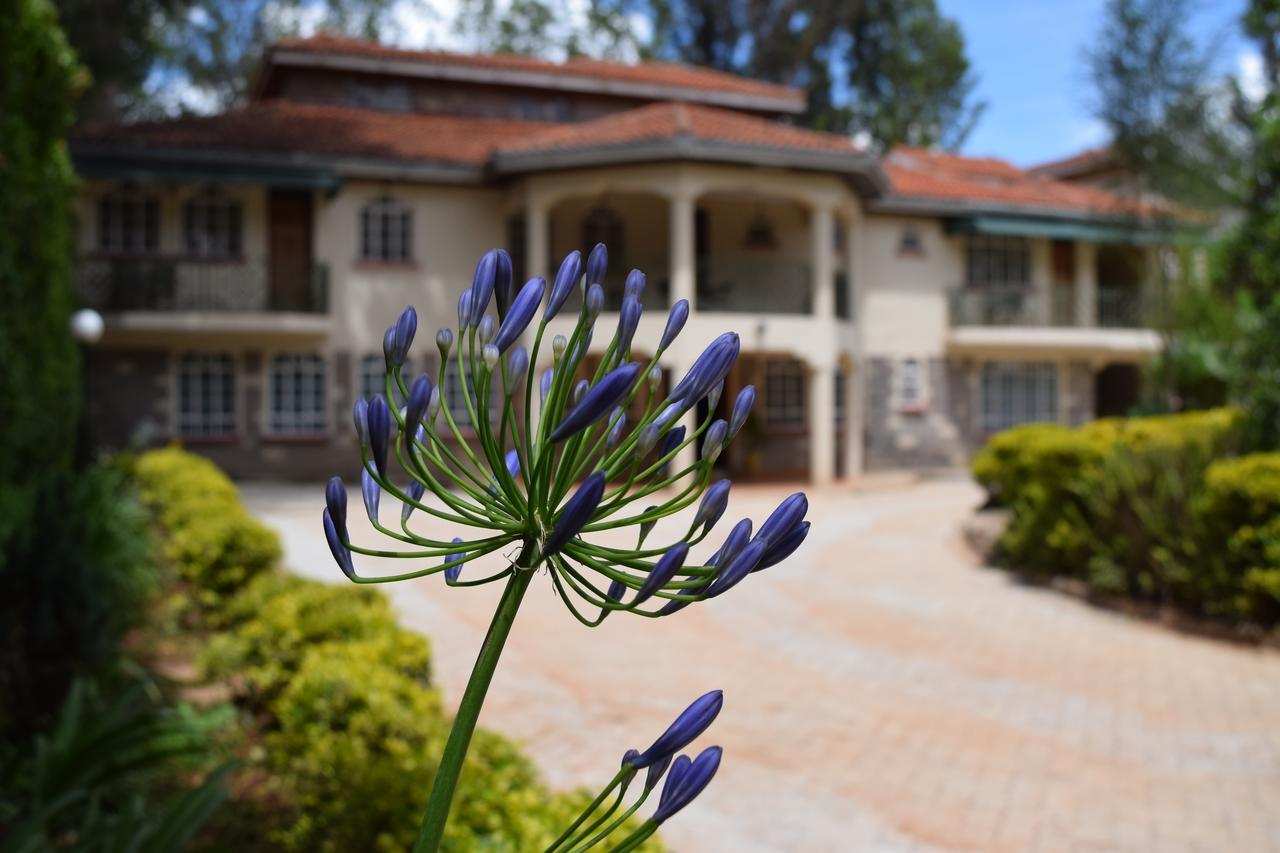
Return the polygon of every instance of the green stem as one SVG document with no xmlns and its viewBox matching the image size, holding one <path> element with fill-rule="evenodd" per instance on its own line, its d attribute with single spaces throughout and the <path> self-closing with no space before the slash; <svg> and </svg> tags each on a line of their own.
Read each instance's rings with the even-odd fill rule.
<svg viewBox="0 0 1280 853">
<path fill-rule="evenodd" d="M 459 707 L 435 777 L 428 803 L 424 812 L 417 842 L 413 853 L 433 853 L 439 849 L 459 776 L 489 686 L 522 599 L 535 572 L 522 568 L 537 547 L 529 542 L 518 557 L 477 658 Z"/>
</svg>

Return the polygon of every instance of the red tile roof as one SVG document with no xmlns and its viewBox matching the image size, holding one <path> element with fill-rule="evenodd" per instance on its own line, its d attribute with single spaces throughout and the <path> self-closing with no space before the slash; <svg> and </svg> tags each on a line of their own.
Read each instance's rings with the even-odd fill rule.
<svg viewBox="0 0 1280 853">
<path fill-rule="evenodd" d="M 704 92 L 729 93 L 793 101 L 802 109 L 805 95 L 800 90 L 714 70 L 678 64 L 655 62 L 625 63 L 574 57 L 560 63 L 518 55 L 473 55 L 392 47 L 369 41 L 326 34 L 311 37 L 285 39 L 275 44 L 275 49 L 337 56 L 341 55 L 413 61 L 428 65 L 445 65 L 610 81 Z"/>
<path fill-rule="evenodd" d="M 693 139 L 702 141 L 783 149 L 854 155 L 864 153 L 847 137 L 801 129 L 732 111 L 693 104 L 666 102 L 650 105 L 581 123 L 557 125 L 498 146 L 500 153 L 510 154 L 591 148 L 637 142 L 677 139 Z"/>
<path fill-rule="evenodd" d="M 907 147 L 899 147 L 892 150 L 882 165 L 892 184 L 894 197 L 945 201 L 990 203 L 1018 207 L 1061 210 L 1067 212 L 1126 214 L 1152 213 L 1153 209 L 1150 204 L 1127 198 L 1093 187 L 1060 181 L 1016 167 L 999 159 L 971 158 Z"/>
<path fill-rule="evenodd" d="M 1081 151 L 1072 155 L 1038 164 L 1029 168 L 1029 172 L 1055 177 L 1063 177 L 1092 171 L 1098 168 L 1116 166 L 1115 156 L 1109 146 L 1099 146 Z"/>
</svg>

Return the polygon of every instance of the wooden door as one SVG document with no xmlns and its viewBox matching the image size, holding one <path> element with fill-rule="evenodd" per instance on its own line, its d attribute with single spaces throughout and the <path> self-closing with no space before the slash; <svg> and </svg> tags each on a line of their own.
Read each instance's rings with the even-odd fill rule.
<svg viewBox="0 0 1280 853">
<path fill-rule="evenodd" d="M 312 307 L 311 268 L 311 196 L 309 192 L 272 190 L 269 197 L 269 230 L 270 306 L 279 310 L 307 310 Z"/>
</svg>

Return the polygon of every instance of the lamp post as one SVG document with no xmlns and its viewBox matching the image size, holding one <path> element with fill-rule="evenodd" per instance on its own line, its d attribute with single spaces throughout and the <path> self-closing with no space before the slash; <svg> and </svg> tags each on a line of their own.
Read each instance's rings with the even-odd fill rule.
<svg viewBox="0 0 1280 853">
<path fill-rule="evenodd" d="M 100 313 L 90 308 L 82 308 L 73 313 L 69 322 L 71 335 L 77 341 L 81 372 L 81 404 L 78 419 L 75 454 L 75 463 L 77 468 L 83 467 L 89 461 L 91 449 L 90 423 L 87 411 L 89 393 L 88 364 L 88 347 L 101 339 L 104 332 L 104 321 Z"/>
</svg>

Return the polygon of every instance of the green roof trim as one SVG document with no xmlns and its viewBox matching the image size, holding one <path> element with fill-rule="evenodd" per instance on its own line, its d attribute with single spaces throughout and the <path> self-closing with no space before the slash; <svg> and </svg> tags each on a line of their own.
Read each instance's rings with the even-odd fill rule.
<svg viewBox="0 0 1280 853">
<path fill-rule="evenodd" d="M 73 155 L 76 171 L 83 178 L 105 178 L 142 183 L 248 184 L 294 189 L 314 189 L 332 192 L 341 186 L 341 178 L 327 169 L 280 165 L 265 165 L 258 167 L 243 163 L 225 164 L 113 158 Z"/>
<path fill-rule="evenodd" d="M 1135 222 L 1074 220 L 990 215 L 948 218 L 945 225 L 948 234 L 980 234 L 1002 236 L 1019 236 L 1088 241 L 1102 243 L 1155 244 L 1172 242 L 1190 235 L 1184 227 Z"/>
</svg>

